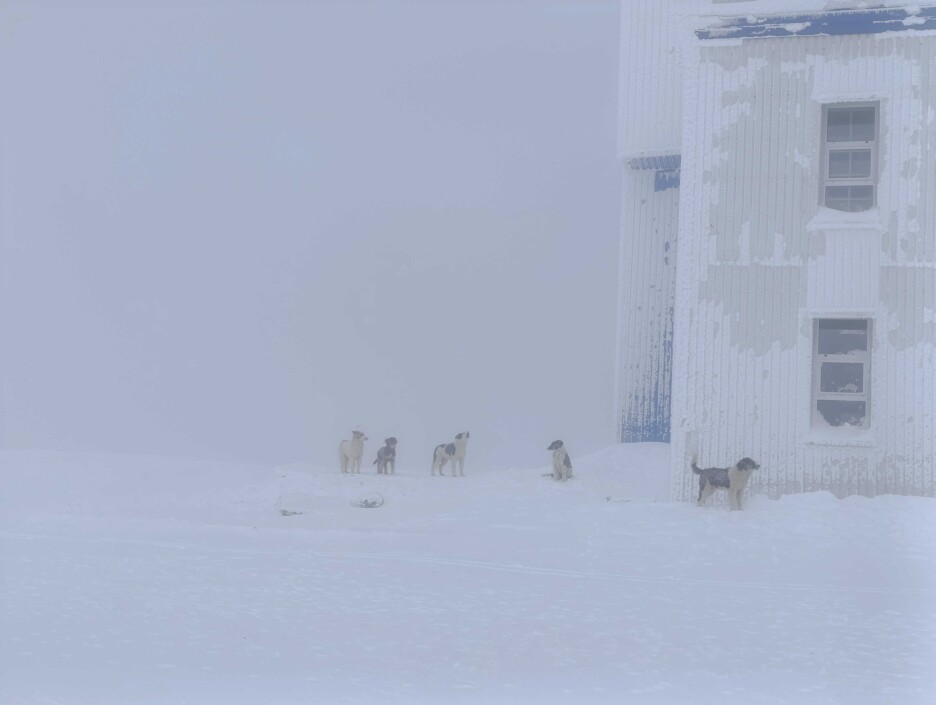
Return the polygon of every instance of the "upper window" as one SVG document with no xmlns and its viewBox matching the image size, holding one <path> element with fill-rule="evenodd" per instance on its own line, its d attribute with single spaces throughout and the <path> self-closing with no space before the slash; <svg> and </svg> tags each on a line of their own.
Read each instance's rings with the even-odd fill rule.
<svg viewBox="0 0 936 705">
<path fill-rule="evenodd" d="M 870 321 L 866 319 L 816 319 L 815 324 L 813 354 L 813 426 L 822 426 L 867 428 L 869 424 L 870 347 Z"/>
<path fill-rule="evenodd" d="M 823 181 L 822 204 L 830 208 L 842 211 L 863 211 L 872 208 L 876 201 L 877 164 L 878 104 L 840 104 L 825 106 L 823 113 Z"/>
</svg>

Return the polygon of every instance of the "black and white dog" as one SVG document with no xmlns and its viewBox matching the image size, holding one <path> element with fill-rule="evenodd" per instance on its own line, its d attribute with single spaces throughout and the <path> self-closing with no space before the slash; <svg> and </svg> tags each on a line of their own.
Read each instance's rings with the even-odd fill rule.
<svg viewBox="0 0 936 705">
<path fill-rule="evenodd" d="M 552 476 L 554 480 L 564 481 L 570 478 L 572 474 L 572 465 L 569 454 L 565 449 L 562 440 L 556 440 L 549 445 L 547 449 L 553 451 L 553 458 L 552 462 L 553 470 Z"/>
<path fill-rule="evenodd" d="M 718 489 L 726 489 L 728 493 L 729 505 L 730 509 L 742 510 L 742 494 L 753 470 L 759 469 L 760 465 L 750 458 L 745 457 L 738 461 L 734 466 L 726 468 L 699 468 L 696 464 L 697 458 L 694 454 L 691 463 L 692 472 L 700 476 L 699 481 L 699 493 L 697 501 L 697 506 L 702 506 L 706 499 Z"/>
<path fill-rule="evenodd" d="M 470 434 L 466 431 L 455 436 L 454 442 L 446 444 L 440 444 L 434 449 L 432 467 L 432 475 L 435 476 L 437 469 L 440 476 L 444 475 L 443 467 L 447 462 L 452 462 L 453 477 L 459 475 L 464 476 L 464 461 L 468 439 Z"/>
<path fill-rule="evenodd" d="M 395 462 L 397 439 L 392 437 L 385 439 L 385 446 L 379 449 L 375 460 L 373 464 L 377 466 L 377 474 L 395 474 Z"/>
</svg>

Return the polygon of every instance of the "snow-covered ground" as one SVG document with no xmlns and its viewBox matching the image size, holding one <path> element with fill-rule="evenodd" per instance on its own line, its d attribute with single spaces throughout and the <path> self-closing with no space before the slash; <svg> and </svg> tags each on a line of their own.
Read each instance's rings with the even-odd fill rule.
<svg viewBox="0 0 936 705">
<path fill-rule="evenodd" d="M 235 466 L 171 459 L 6 452 L 0 459 L 0 704 L 66 705 L 396 703 L 700 703 L 752 705 L 760 703 L 936 703 L 936 500 L 893 496 L 839 500 L 826 493 L 748 500 L 745 512 L 666 502 L 666 445 L 613 447 L 575 462 L 575 479 L 563 485 L 540 476 L 547 469 L 493 470 L 467 464 L 466 478 L 430 478 L 428 467 L 402 466 L 396 476 L 343 476 L 332 468 Z M 380 509 L 357 509 L 351 502 L 374 491 L 386 498 Z"/>
</svg>

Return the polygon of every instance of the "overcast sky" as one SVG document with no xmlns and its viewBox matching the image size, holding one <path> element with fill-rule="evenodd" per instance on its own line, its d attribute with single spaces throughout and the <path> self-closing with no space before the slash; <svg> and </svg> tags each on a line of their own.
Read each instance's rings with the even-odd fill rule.
<svg viewBox="0 0 936 705">
<path fill-rule="evenodd" d="M 370 436 L 367 462 L 384 436 L 398 436 L 401 466 L 428 470 L 433 445 L 470 429 L 469 463 L 506 468 L 546 464 L 548 442 L 561 437 L 576 455 L 611 443 L 620 175 L 615 156 L 619 6 L 617 0 L 412 0 L 285 2 L 0 3 L 3 78 L 2 323 L 4 446 L 335 465 L 338 441 L 359 427 Z"/>
</svg>

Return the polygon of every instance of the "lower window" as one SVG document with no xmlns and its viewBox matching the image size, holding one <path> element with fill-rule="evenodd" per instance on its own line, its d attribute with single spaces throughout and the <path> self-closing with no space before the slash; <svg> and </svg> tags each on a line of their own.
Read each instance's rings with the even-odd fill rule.
<svg viewBox="0 0 936 705">
<path fill-rule="evenodd" d="M 817 427 L 843 427 L 868 428 L 870 423 L 869 412 L 870 348 L 870 319 L 816 319 L 814 323 L 812 404 L 812 426 Z"/>
</svg>

